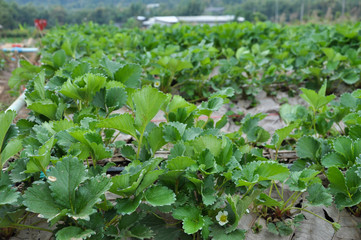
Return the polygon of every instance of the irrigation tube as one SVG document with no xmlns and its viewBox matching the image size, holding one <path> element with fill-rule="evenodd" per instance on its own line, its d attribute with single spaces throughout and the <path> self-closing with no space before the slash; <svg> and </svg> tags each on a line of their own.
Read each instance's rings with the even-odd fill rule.
<svg viewBox="0 0 361 240">
<path fill-rule="evenodd" d="M 6 111 L 12 110 L 16 112 L 17 114 L 25 105 L 25 92 L 23 92 L 7 109 Z"/>
</svg>

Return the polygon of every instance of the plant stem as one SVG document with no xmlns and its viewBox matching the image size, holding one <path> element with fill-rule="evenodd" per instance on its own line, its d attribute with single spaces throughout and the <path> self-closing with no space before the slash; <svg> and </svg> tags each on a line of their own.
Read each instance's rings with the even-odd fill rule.
<svg viewBox="0 0 361 240">
<path fill-rule="evenodd" d="M 284 201 L 283 196 L 284 195 L 281 195 L 277 186 L 275 182 L 273 183 L 275 186 L 275 188 L 282 201 Z M 282 188 L 282 190 L 283 190 L 283 189 Z"/>
<path fill-rule="evenodd" d="M 332 225 L 333 225 L 333 223 L 322 217 L 304 208 L 302 208 L 292 207 L 291 209 L 299 210 L 304 211 L 313 215 L 327 222 Z"/>
<path fill-rule="evenodd" d="M 139 158 L 140 151 L 141 149 L 142 141 L 145 129 L 144 129 L 141 134 L 138 142 L 138 147 L 136 156 L 136 160 L 140 159 Z"/>
<path fill-rule="evenodd" d="M 282 212 L 286 211 L 287 209 L 292 208 L 292 207 L 300 196 L 302 195 L 302 192 L 301 192 L 295 197 L 293 197 L 293 199 L 290 205 L 288 206 L 286 206 L 286 207 Z"/>
<path fill-rule="evenodd" d="M 272 181 L 271 184 L 272 182 L 269 192 L 269 196 L 270 198 L 272 193 L 274 181 L 272 179 Z"/>
<path fill-rule="evenodd" d="M 52 230 L 40 227 L 39 227 L 28 225 L 21 224 L 17 223 L 14 223 L 10 225 L 13 226 L 17 228 L 27 228 L 39 230 L 43 231 L 52 232 L 53 232 Z"/>
<path fill-rule="evenodd" d="M 245 194 L 242 196 L 242 201 L 244 198 L 245 197 L 246 197 L 248 193 L 252 190 L 255 184 L 251 185 L 250 185 L 247 190 Z"/>
<path fill-rule="evenodd" d="M 30 213 L 31 212 L 26 212 L 26 213 L 21 219 L 16 222 L 19 223 L 20 223 L 25 220 Z"/>
<path fill-rule="evenodd" d="M 116 215 L 112 220 L 107 223 L 105 227 L 107 228 L 111 225 L 119 220 L 122 216 L 120 215 Z"/>
<path fill-rule="evenodd" d="M 290 199 L 289 197 L 288 199 L 284 204 L 284 206 L 287 206 L 288 202 L 292 199 L 294 198 L 295 194 L 297 194 L 297 192 L 295 192 L 291 195 Z"/>
<path fill-rule="evenodd" d="M 177 195 L 178 194 L 179 180 L 180 179 L 177 179 L 175 185 L 175 194 Z"/>
</svg>

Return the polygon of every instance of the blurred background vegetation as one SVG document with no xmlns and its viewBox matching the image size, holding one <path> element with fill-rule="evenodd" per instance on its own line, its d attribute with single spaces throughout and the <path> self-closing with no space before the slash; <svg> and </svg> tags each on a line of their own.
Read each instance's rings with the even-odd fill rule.
<svg viewBox="0 0 361 240">
<path fill-rule="evenodd" d="M 2 32 L 2 36 L 11 37 L 21 37 L 27 27 L 32 26 L 35 18 L 40 18 L 47 19 L 49 27 L 57 25 L 80 23 L 90 21 L 102 24 L 115 23 L 119 25 L 137 25 L 133 17 L 141 15 L 148 17 L 154 16 L 177 15 L 224 15 L 228 14 L 245 17 L 246 21 L 271 21 L 283 23 L 318 22 L 360 21 L 361 17 L 361 0 L 183 0 L 179 1 L 171 0 L 141 0 L 137 1 L 123 0 L 77 0 L 0 0 L 0 23 L 3 27 Z M 16 31 L 5 31 L 8 29 L 16 29 Z"/>
</svg>

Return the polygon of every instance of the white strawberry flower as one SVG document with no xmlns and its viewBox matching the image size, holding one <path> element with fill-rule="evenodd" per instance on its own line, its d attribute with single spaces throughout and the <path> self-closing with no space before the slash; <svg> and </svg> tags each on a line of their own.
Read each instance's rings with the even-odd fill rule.
<svg viewBox="0 0 361 240">
<path fill-rule="evenodd" d="M 226 211 L 219 211 L 216 217 L 217 222 L 218 220 L 219 225 L 223 226 L 224 225 L 227 223 L 228 223 L 228 212 Z"/>
<path fill-rule="evenodd" d="M 154 81 L 154 87 L 158 88 L 159 86 L 160 88 L 160 81 L 156 81 L 155 83 Z"/>
</svg>

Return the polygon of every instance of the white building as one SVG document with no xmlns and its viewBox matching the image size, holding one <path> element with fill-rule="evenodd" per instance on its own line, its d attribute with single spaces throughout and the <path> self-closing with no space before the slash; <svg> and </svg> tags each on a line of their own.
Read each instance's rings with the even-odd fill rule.
<svg viewBox="0 0 361 240">
<path fill-rule="evenodd" d="M 158 16 L 147 19 L 149 20 L 143 21 L 143 26 L 149 27 L 155 24 L 164 25 L 172 25 L 177 23 L 194 24 L 207 24 L 212 26 L 214 25 L 223 24 L 229 22 L 231 22 L 235 20 L 235 16 L 233 15 L 211 16 L 206 15 L 202 16 Z M 236 22 L 243 22 L 245 19 L 242 17 L 238 17 Z"/>
</svg>

